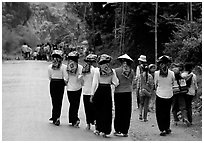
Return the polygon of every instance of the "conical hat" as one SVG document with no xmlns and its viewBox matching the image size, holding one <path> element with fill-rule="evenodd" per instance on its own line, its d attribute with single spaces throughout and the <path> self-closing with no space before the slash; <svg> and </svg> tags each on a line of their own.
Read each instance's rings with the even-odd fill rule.
<svg viewBox="0 0 204 143">
<path fill-rule="evenodd" d="M 133 60 L 126 54 L 119 56 L 118 59 L 125 59 L 129 60 L 133 62 Z"/>
</svg>

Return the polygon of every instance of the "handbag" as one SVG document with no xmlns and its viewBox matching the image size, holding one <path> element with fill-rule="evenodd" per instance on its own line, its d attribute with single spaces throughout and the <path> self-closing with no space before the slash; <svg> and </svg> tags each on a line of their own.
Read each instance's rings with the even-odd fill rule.
<svg viewBox="0 0 204 143">
<path fill-rule="evenodd" d="M 145 80 L 142 74 L 141 75 L 141 94 L 142 96 L 151 97 L 152 93 L 151 94 L 151 90 L 148 84 Z"/>
</svg>

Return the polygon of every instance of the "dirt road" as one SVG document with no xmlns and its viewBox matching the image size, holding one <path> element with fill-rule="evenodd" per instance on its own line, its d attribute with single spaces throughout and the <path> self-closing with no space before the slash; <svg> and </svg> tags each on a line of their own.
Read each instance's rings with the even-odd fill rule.
<svg viewBox="0 0 204 143">
<path fill-rule="evenodd" d="M 130 131 L 130 136 L 126 138 L 120 137 L 116 137 L 111 134 L 111 138 L 105 138 L 93 135 L 93 127 L 91 131 L 85 130 L 85 118 L 83 104 L 82 99 L 80 106 L 79 117 L 81 120 L 80 128 L 75 128 L 68 126 L 67 115 L 69 105 L 66 92 L 65 92 L 63 101 L 61 121 L 61 125 L 58 127 L 52 124 L 48 123 L 51 111 L 51 104 L 48 89 L 49 82 L 47 76 L 47 67 L 49 63 L 45 61 L 6 61 L 2 63 L 2 140 L 5 141 L 113 141 L 154 140 L 152 141 L 159 140 L 167 141 L 174 140 L 195 140 L 200 141 L 201 137 L 193 135 L 185 131 L 185 127 L 180 126 L 176 127 L 172 126 L 173 133 L 167 137 L 160 137 L 158 134 L 159 132 L 157 127 L 155 118 L 155 114 L 150 114 L 148 123 L 138 121 L 138 111 L 133 105 L 133 111 L 131 124 Z"/>
</svg>

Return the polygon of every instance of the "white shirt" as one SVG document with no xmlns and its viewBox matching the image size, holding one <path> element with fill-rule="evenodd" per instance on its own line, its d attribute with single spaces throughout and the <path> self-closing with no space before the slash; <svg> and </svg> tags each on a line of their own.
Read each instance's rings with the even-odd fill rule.
<svg viewBox="0 0 204 143">
<path fill-rule="evenodd" d="M 94 95 L 98 87 L 99 83 L 104 84 L 113 84 L 116 88 L 119 84 L 119 79 L 117 78 L 115 70 L 113 68 L 113 75 L 106 77 L 100 77 L 100 73 L 99 68 L 95 68 L 95 72 L 94 73 L 92 86 L 91 91 L 91 95 Z"/>
<path fill-rule="evenodd" d="M 91 91 L 93 79 L 94 73 L 95 68 L 92 66 L 90 68 L 90 73 L 83 75 L 84 84 L 82 88 L 82 94 L 85 95 L 91 95 Z"/>
<path fill-rule="evenodd" d="M 191 82 L 191 84 L 189 90 L 187 94 L 190 95 L 191 95 L 195 96 L 195 92 L 198 88 L 197 82 L 197 78 L 195 74 L 193 72 L 189 73 L 193 75 Z M 185 78 L 188 74 L 187 72 L 184 72 L 180 75 Z"/>
<path fill-rule="evenodd" d="M 53 79 L 62 79 L 66 80 L 67 78 L 66 66 L 67 67 L 65 64 L 62 64 L 60 68 L 56 70 L 52 69 L 52 65 L 51 63 L 48 67 L 48 77 L 50 80 Z"/>
<path fill-rule="evenodd" d="M 77 73 L 74 75 L 66 73 L 68 74 L 68 77 L 67 82 L 68 80 L 67 89 L 69 91 L 76 91 L 82 88 L 82 82 L 80 78 L 81 75 L 82 77 L 81 73 L 82 75 L 82 69 L 83 67 L 82 66 L 78 64 L 78 66 Z"/>
<path fill-rule="evenodd" d="M 154 80 L 155 85 L 156 89 L 156 92 L 157 96 L 160 96 L 158 97 L 167 99 L 171 98 L 173 95 L 173 87 L 175 79 L 175 76 L 173 71 L 168 70 L 168 76 L 166 77 L 162 77 L 159 75 L 160 71 L 155 71 Z"/>
</svg>

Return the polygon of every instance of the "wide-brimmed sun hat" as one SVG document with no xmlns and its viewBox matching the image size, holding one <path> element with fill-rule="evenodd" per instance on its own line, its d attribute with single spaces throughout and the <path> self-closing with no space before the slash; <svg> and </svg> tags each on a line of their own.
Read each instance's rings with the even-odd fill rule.
<svg viewBox="0 0 204 143">
<path fill-rule="evenodd" d="M 126 60 L 133 62 L 133 60 L 126 54 L 120 56 L 116 59 L 123 60 L 123 59 Z"/>
<path fill-rule="evenodd" d="M 60 50 L 54 50 L 51 56 L 54 57 L 58 57 L 62 58 L 63 52 Z"/>
<path fill-rule="evenodd" d="M 96 62 L 97 58 L 97 55 L 95 54 L 89 54 L 89 56 L 88 54 L 84 60 L 86 62 Z"/>
<path fill-rule="evenodd" d="M 138 61 L 147 62 L 146 57 L 145 55 L 140 55 L 140 58 L 139 56 Z"/>
<path fill-rule="evenodd" d="M 98 64 L 103 65 L 101 64 L 109 63 L 112 59 L 112 57 L 106 54 L 101 54 L 103 55 L 99 56 Z"/>
</svg>

